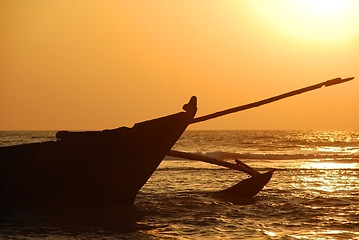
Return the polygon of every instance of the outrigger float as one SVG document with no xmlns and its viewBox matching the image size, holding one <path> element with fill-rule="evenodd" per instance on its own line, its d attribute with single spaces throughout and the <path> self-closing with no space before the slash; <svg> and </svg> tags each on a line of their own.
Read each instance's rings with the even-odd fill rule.
<svg viewBox="0 0 359 240">
<path fill-rule="evenodd" d="M 189 103 L 183 106 L 184 112 L 179 113 L 135 124 L 132 128 L 122 127 L 110 130 L 78 132 L 59 131 L 56 135 L 57 141 L 50 141 L 0 147 L 0 209 L 39 209 L 89 206 L 133 205 L 138 192 L 151 176 L 166 155 L 207 162 L 247 173 L 250 177 L 229 188 L 218 193 L 219 196 L 227 196 L 243 198 L 252 198 L 268 183 L 272 176 L 273 169 L 263 174 L 237 160 L 233 163 L 199 155 L 170 150 L 188 126 L 192 124 L 255 107 L 319 88 L 349 81 L 354 78 L 338 78 L 253 103 L 203 116 L 194 119 L 197 109 L 197 97 L 192 97 Z"/>
</svg>

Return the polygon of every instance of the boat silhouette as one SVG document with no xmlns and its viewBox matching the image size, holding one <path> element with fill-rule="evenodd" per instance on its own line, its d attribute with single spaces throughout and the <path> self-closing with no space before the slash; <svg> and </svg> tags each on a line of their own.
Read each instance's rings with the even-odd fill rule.
<svg viewBox="0 0 359 240">
<path fill-rule="evenodd" d="M 268 182 L 272 176 L 273 170 L 266 173 L 259 173 L 242 162 L 238 161 L 234 164 L 216 159 L 211 159 L 192 154 L 170 150 L 188 126 L 188 125 L 255 107 L 308 91 L 349 81 L 354 78 L 341 79 L 337 78 L 322 83 L 283 94 L 267 99 L 196 118 L 194 118 L 197 110 L 197 97 L 192 97 L 189 102 L 183 106 L 183 112 L 135 124 L 132 128 L 124 127 L 109 130 L 77 132 L 61 131 L 56 134 L 57 141 L 23 144 L 12 146 L 0 147 L 0 209 L 41 209 L 46 211 L 49 207 L 54 208 L 75 208 L 85 206 L 133 205 L 138 192 L 151 176 L 166 155 L 208 162 L 248 173 L 252 177 L 218 193 L 219 196 L 242 197 L 250 198 L 256 195 Z"/>
</svg>

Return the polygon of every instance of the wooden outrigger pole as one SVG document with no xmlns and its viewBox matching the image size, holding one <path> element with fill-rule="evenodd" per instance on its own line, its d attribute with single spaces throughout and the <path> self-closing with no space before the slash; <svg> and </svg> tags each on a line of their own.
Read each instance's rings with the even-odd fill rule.
<svg viewBox="0 0 359 240">
<path fill-rule="evenodd" d="M 241 171 L 248 174 L 252 176 L 258 175 L 259 173 L 254 169 L 245 164 L 238 160 L 236 160 L 236 164 L 221 160 L 203 155 L 197 154 L 178 151 L 174 150 L 170 150 L 167 155 L 170 156 L 186 159 L 191 160 L 200 161 L 225 167 L 235 170 Z"/>
<path fill-rule="evenodd" d="M 296 90 L 276 96 L 266 99 L 252 103 L 236 107 L 221 111 L 210 114 L 195 118 L 192 120 L 191 124 L 200 122 L 215 118 L 233 113 L 245 110 L 256 107 L 276 101 L 285 98 L 300 94 L 305 92 L 314 90 L 320 88 L 324 86 L 326 87 L 334 85 L 343 83 L 354 79 L 354 77 L 349 77 L 351 78 L 344 78 L 346 79 L 338 78 L 337 78 L 330 80 L 317 84 L 307 87 Z"/>
</svg>

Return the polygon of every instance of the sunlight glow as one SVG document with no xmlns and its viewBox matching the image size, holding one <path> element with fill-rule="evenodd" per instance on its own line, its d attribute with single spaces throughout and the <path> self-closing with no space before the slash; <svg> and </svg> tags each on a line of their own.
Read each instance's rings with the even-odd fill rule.
<svg viewBox="0 0 359 240">
<path fill-rule="evenodd" d="M 275 26 L 283 32 L 291 35 L 297 38 L 311 40 L 322 41 L 330 41 L 347 39 L 352 36 L 359 33 L 359 18 L 358 14 L 359 8 L 359 1 L 353 0 L 275 0 L 265 0 L 263 1 L 252 1 L 251 3 L 255 9 L 265 21 Z"/>
</svg>

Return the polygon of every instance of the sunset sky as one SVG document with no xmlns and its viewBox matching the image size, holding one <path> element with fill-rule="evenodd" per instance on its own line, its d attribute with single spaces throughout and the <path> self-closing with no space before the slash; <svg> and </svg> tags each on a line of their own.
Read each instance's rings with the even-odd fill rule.
<svg viewBox="0 0 359 240">
<path fill-rule="evenodd" d="M 248 103 L 339 77 L 357 77 L 353 81 L 307 93 L 257 108 L 190 126 L 191 129 L 359 129 L 359 0 L 328 0 L 322 1 L 296 0 L 240 0 L 236 1 L 188 0 L 121 1 L 41 0 L 22 1 L 12 0 L 0 0 L 0 130 L 97 130 L 122 126 L 131 127 L 134 123 L 178 112 L 193 94 L 198 97 L 198 116 Z"/>
</svg>

